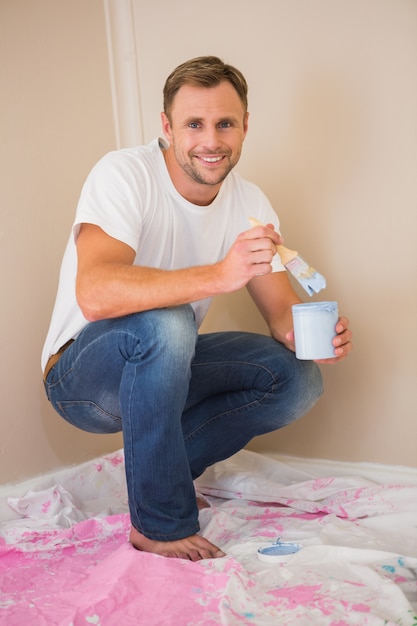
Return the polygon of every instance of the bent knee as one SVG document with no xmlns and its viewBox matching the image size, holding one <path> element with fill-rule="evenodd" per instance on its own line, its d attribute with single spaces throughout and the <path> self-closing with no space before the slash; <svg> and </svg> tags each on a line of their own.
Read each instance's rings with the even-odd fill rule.
<svg viewBox="0 0 417 626">
<path fill-rule="evenodd" d="M 155 331 L 162 336 L 166 335 L 172 341 L 178 340 L 179 342 L 188 341 L 195 343 L 197 335 L 197 328 L 193 308 L 189 305 L 182 305 L 184 306 L 165 308 L 154 312 L 155 314 L 153 322 Z"/>
<path fill-rule="evenodd" d="M 159 346 L 165 345 L 167 350 L 174 353 L 179 353 L 186 354 L 194 352 L 198 334 L 193 308 L 189 305 L 182 305 L 182 306 L 157 309 L 139 314 L 146 319 L 148 333 Z"/>
</svg>

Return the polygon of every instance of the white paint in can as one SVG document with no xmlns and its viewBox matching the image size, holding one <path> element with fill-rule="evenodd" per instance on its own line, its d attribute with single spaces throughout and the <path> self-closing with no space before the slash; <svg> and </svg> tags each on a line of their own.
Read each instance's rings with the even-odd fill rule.
<svg viewBox="0 0 417 626">
<path fill-rule="evenodd" d="M 327 359 L 335 357 L 332 341 L 336 334 L 335 326 L 338 320 L 338 307 L 337 302 L 312 302 L 293 305 L 292 310 L 296 353 L 296 357 L 301 360 Z"/>
</svg>

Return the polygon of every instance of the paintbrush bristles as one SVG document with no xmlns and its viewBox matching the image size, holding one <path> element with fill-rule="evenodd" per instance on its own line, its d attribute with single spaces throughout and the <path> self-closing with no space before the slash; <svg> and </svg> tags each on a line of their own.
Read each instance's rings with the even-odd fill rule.
<svg viewBox="0 0 417 626">
<path fill-rule="evenodd" d="M 286 268 L 301 285 L 310 296 L 320 291 L 326 287 L 326 281 L 324 277 L 312 267 L 308 265 L 299 255 L 295 259 L 285 266 Z"/>
</svg>

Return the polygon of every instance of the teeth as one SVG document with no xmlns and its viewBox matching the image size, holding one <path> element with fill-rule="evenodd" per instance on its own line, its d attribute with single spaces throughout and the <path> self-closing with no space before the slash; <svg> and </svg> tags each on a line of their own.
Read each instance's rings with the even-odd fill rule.
<svg viewBox="0 0 417 626">
<path fill-rule="evenodd" d="M 221 157 L 204 157 L 201 159 L 207 162 L 212 163 L 220 161 L 223 158 Z"/>
</svg>

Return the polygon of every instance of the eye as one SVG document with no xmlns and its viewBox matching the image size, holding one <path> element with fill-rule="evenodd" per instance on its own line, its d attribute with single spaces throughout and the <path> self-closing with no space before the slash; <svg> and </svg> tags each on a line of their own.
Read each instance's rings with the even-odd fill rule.
<svg viewBox="0 0 417 626">
<path fill-rule="evenodd" d="M 196 121 L 188 123 L 189 127 L 194 129 L 199 128 L 200 125 L 199 122 Z"/>
<path fill-rule="evenodd" d="M 232 125 L 230 121 L 222 121 L 219 125 L 220 128 L 230 128 Z"/>
</svg>

